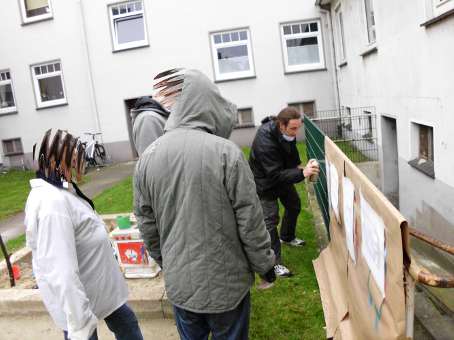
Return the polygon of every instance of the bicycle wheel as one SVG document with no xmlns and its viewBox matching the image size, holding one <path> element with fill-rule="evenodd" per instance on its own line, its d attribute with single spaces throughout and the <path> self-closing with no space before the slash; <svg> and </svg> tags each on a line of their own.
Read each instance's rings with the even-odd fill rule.
<svg viewBox="0 0 454 340">
<path fill-rule="evenodd" d="M 100 165 L 105 165 L 106 158 L 106 154 L 105 150 L 103 146 L 99 144 L 96 144 L 95 147 L 94 156 L 94 160 L 97 165 L 102 166 Z"/>
</svg>

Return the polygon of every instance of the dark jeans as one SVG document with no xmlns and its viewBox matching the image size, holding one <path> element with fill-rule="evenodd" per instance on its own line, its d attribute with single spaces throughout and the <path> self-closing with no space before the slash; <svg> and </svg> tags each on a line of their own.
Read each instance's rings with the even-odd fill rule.
<svg viewBox="0 0 454 340">
<path fill-rule="evenodd" d="M 134 313 L 126 303 L 104 319 L 108 327 L 115 335 L 115 340 L 144 340 L 140 330 L 137 319 Z M 94 333 L 88 340 L 98 340 L 96 329 Z M 68 332 L 64 331 L 64 339 L 68 340 L 67 333 Z"/>
<path fill-rule="evenodd" d="M 299 196 L 294 186 L 290 185 L 279 188 L 276 193 L 275 197 L 262 197 L 260 198 L 266 226 L 271 238 L 271 245 L 274 251 L 276 258 L 276 263 L 281 264 L 281 247 L 280 240 L 288 242 L 296 238 L 296 227 L 297 219 L 301 209 L 301 204 Z M 279 223 L 279 207 L 278 200 L 281 202 L 285 209 L 284 215 L 282 221 L 280 231 L 280 239 L 277 227 Z"/>
<path fill-rule="evenodd" d="M 211 331 L 212 335 L 212 340 L 247 340 L 249 327 L 250 303 L 250 294 L 248 293 L 239 305 L 234 310 L 222 313 L 213 314 L 203 313 L 194 313 L 175 306 L 173 308 L 178 331 L 182 340 L 207 340 Z"/>
</svg>

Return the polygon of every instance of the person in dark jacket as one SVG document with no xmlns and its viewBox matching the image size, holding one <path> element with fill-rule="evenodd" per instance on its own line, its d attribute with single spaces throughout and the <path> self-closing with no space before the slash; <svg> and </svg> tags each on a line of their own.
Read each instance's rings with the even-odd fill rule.
<svg viewBox="0 0 454 340">
<path fill-rule="evenodd" d="M 280 276 L 291 276 L 290 272 L 281 262 L 281 242 L 293 246 L 303 246 L 305 241 L 297 238 L 295 233 L 297 218 L 300 212 L 300 199 L 294 185 L 302 181 L 307 177 L 319 172 L 318 166 L 309 161 L 306 167 L 302 166 L 296 144 L 296 136 L 302 124 L 301 115 L 294 107 L 286 107 L 275 117 L 268 117 L 264 119 L 256 134 L 252 145 L 249 162 L 255 181 L 258 195 L 260 199 L 264 214 L 266 226 L 270 234 L 272 246 L 276 256 L 275 273 Z M 285 211 L 280 230 L 280 240 L 277 228 L 279 221 L 279 210 L 278 199 L 283 204 Z"/>
<path fill-rule="evenodd" d="M 133 140 L 137 151 L 140 156 L 150 144 L 152 144 L 156 139 L 164 134 L 164 127 L 169 115 L 168 109 L 162 106 L 159 101 L 155 100 L 150 96 L 145 96 L 137 99 L 131 112 L 131 116 L 133 127 Z"/>
</svg>

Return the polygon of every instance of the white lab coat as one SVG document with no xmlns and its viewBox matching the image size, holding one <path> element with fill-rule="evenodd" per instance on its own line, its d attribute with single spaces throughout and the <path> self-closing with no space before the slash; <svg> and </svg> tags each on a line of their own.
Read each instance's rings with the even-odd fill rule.
<svg viewBox="0 0 454 340">
<path fill-rule="evenodd" d="M 87 340 L 97 326 L 97 320 L 103 319 L 127 302 L 128 291 L 126 283 L 115 259 L 103 221 L 84 200 L 80 198 L 70 189 L 60 189 L 41 179 L 32 179 L 30 183 L 32 188 L 26 203 L 25 218 L 27 245 L 32 249 L 33 269 L 43 301 L 54 321 L 62 329 L 67 331 L 71 340 Z"/>
</svg>

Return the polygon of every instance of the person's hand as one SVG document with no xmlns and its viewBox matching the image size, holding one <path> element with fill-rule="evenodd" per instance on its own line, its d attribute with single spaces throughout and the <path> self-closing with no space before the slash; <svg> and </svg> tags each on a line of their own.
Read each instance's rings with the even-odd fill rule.
<svg viewBox="0 0 454 340">
<path fill-rule="evenodd" d="M 303 174 L 305 178 L 309 178 L 310 176 L 315 174 L 318 175 L 320 171 L 320 170 L 319 166 L 317 162 L 313 160 L 310 160 L 305 167 L 304 167 L 300 165 L 297 167 L 302 170 L 303 170 Z"/>
<path fill-rule="evenodd" d="M 269 271 L 262 276 L 261 276 L 263 280 L 269 283 L 271 283 L 275 281 L 276 280 L 276 276 L 274 268 L 274 265 Z"/>
</svg>

